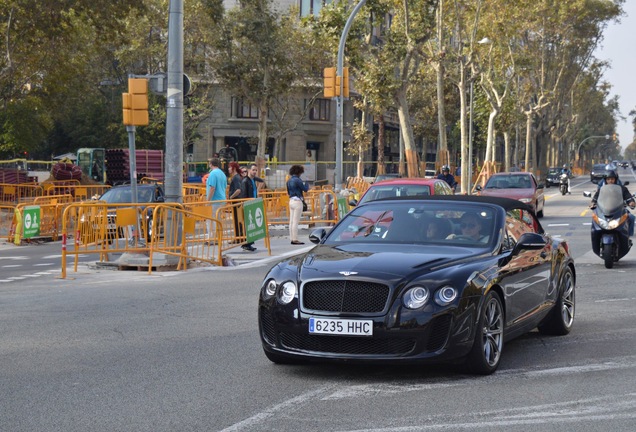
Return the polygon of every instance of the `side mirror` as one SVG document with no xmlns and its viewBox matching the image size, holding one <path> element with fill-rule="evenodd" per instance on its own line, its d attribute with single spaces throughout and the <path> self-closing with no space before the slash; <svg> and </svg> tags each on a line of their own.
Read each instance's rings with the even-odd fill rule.
<svg viewBox="0 0 636 432">
<path fill-rule="evenodd" d="M 318 228 L 311 232 L 310 236 L 309 234 L 309 239 L 312 243 L 317 244 L 318 244 L 325 238 L 327 234 L 327 230 L 323 228 Z"/>
<path fill-rule="evenodd" d="M 513 251 L 513 254 L 516 254 L 523 250 L 538 250 L 544 248 L 547 242 L 543 236 L 537 233 L 524 233 L 520 238 Z"/>
<path fill-rule="evenodd" d="M 475 185 L 475 190 L 480 191 L 482 190 L 482 186 L 481 185 L 477 185 L 476 187 Z"/>
<path fill-rule="evenodd" d="M 624 184 L 622 185 L 626 186 L 630 184 L 630 182 L 628 181 L 626 181 L 622 183 Z"/>
<path fill-rule="evenodd" d="M 592 193 L 589 191 L 584 191 L 583 194 L 584 198 L 585 197 L 591 198 L 592 197 Z"/>
<path fill-rule="evenodd" d="M 357 206 L 358 202 L 356 199 L 351 199 L 353 200 L 350 200 L 348 204 L 353 207 Z"/>
<path fill-rule="evenodd" d="M 545 186 L 544 183 L 538 183 L 537 188 L 538 189 L 544 189 Z"/>
</svg>

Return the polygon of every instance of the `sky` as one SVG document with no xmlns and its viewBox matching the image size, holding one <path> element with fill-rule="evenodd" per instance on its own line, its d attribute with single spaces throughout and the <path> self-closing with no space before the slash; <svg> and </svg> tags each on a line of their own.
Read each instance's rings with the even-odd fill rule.
<svg viewBox="0 0 636 432">
<path fill-rule="evenodd" d="M 628 114 L 632 109 L 636 109 L 636 4 L 636 0 L 627 0 L 623 6 L 626 15 L 621 18 L 620 23 L 610 23 L 604 32 L 603 40 L 600 47 L 595 52 L 595 56 L 601 60 L 608 60 L 611 64 L 611 69 L 607 69 L 604 74 L 605 80 L 612 85 L 611 95 L 618 95 L 621 114 L 625 119 L 618 122 L 617 131 L 620 143 L 623 149 L 633 141 L 634 134 Z"/>
</svg>

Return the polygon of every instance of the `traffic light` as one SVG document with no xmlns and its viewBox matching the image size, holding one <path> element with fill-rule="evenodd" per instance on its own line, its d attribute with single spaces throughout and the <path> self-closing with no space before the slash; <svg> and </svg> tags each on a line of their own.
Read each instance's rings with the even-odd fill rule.
<svg viewBox="0 0 636 432">
<path fill-rule="evenodd" d="M 615 131 L 612 136 L 612 141 L 615 142 L 617 141 L 617 134 Z"/>
<path fill-rule="evenodd" d="M 144 78 L 128 78 L 128 93 L 122 93 L 123 115 L 123 121 L 124 125 L 139 126 L 144 126 L 149 124 L 148 105 L 148 80 Z"/>
<path fill-rule="evenodd" d="M 350 82 L 349 81 L 349 67 L 343 67 L 343 78 L 342 76 L 343 82 L 343 97 L 349 97 Z"/>
<path fill-rule="evenodd" d="M 328 67 L 324 69 L 323 73 L 324 81 L 324 90 L 323 94 L 325 98 L 331 98 L 336 96 L 336 67 Z"/>
</svg>

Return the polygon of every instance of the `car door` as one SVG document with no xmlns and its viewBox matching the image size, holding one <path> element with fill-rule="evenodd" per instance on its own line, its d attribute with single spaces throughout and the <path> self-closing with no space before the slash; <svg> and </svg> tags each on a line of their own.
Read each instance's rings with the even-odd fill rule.
<svg viewBox="0 0 636 432">
<path fill-rule="evenodd" d="M 547 243 L 542 249 L 523 250 L 512 256 L 508 262 L 502 266 L 502 285 L 506 302 L 506 317 L 508 325 L 522 324 L 525 320 L 533 316 L 545 302 L 548 290 L 551 270 L 551 242 Z M 520 237 L 525 233 L 537 232 L 539 224 L 531 213 L 521 209 L 508 210 L 506 217 L 506 227 L 504 248 L 510 251 L 514 249 Z"/>
</svg>

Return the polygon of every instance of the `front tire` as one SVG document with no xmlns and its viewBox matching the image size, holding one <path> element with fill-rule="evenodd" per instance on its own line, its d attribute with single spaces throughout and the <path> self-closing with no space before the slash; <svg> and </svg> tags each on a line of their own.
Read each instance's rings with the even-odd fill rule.
<svg viewBox="0 0 636 432">
<path fill-rule="evenodd" d="M 501 300 L 499 294 L 491 290 L 486 296 L 482 306 L 474 341 L 473 346 L 466 360 L 466 367 L 471 373 L 483 375 L 488 375 L 493 373 L 497 368 L 499 364 L 503 347 L 504 333 L 504 314 Z"/>
<path fill-rule="evenodd" d="M 605 266 L 608 270 L 613 268 L 614 260 L 613 248 L 613 244 L 603 244 L 602 249 L 602 253 L 604 261 Z"/>
<path fill-rule="evenodd" d="M 549 335 L 565 335 L 570 332 L 573 324 L 575 313 L 575 286 L 573 274 L 571 269 L 567 268 L 561 277 L 559 289 L 559 297 L 552 310 L 546 318 L 544 322 L 538 326 L 539 333 Z"/>
</svg>

